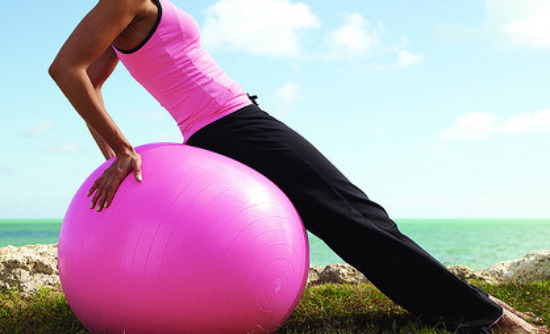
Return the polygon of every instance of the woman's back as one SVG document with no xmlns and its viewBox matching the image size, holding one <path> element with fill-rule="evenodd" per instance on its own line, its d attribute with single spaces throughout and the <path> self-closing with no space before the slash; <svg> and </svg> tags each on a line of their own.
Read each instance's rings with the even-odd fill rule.
<svg viewBox="0 0 550 334">
<path fill-rule="evenodd" d="M 251 103 L 241 86 L 229 77 L 218 65 L 208 52 L 201 46 L 199 28 L 197 23 L 189 14 L 175 6 L 167 0 L 157 0 L 159 11 L 157 22 L 145 40 L 132 50 L 124 51 L 115 48 L 118 56 L 135 79 L 145 87 L 170 113 L 179 126 L 185 140 L 202 127 Z"/>
</svg>

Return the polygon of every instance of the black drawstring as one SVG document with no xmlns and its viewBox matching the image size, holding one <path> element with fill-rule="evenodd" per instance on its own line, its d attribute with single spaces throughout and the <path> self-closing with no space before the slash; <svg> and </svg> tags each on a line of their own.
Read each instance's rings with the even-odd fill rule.
<svg viewBox="0 0 550 334">
<path fill-rule="evenodd" d="M 247 93 L 248 98 L 251 100 L 254 105 L 259 106 L 259 104 L 257 102 L 258 96 L 256 95 L 251 95 Z"/>
</svg>

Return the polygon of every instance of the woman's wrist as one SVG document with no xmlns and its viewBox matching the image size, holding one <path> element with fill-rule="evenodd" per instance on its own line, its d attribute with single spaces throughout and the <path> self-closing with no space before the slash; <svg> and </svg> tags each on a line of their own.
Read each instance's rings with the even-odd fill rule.
<svg viewBox="0 0 550 334">
<path fill-rule="evenodd" d="M 113 150 L 116 156 L 130 156 L 136 154 L 136 153 L 133 147 L 130 143 L 126 142 L 119 146 L 120 147 L 113 148 Z"/>
</svg>

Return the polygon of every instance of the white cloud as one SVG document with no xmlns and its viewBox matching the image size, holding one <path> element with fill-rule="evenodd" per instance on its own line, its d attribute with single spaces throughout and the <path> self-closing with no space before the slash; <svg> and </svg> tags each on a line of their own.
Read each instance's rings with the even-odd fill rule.
<svg viewBox="0 0 550 334">
<path fill-rule="evenodd" d="M 351 56 L 365 56 L 373 49 L 381 45 L 381 35 L 383 31 L 383 25 L 379 22 L 375 28 L 368 30 L 367 22 L 360 13 L 354 13 L 347 16 L 343 25 L 331 32 L 328 37 L 328 41 L 330 49 L 328 56 L 329 59 L 334 59 L 345 58 Z"/>
<path fill-rule="evenodd" d="M 286 83 L 279 89 L 275 92 L 275 96 L 279 99 L 288 104 L 292 103 L 293 102 L 299 97 L 300 93 L 300 85 L 296 83 L 291 82 L 287 82 L 289 83 Z"/>
<path fill-rule="evenodd" d="M 58 153 L 62 154 L 73 153 L 78 153 L 83 151 L 83 149 L 79 144 L 73 143 L 67 143 L 52 147 L 48 150 L 48 151 L 52 153 Z"/>
<path fill-rule="evenodd" d="M 299 57 L 304 55 L 300 33 L 307 30 L 318 28 L 321 24 L 319 18 L 311 12 L 309 6 L 301 2 L 294 2 L 290 0 L 219 0 L 207 8 L 205 25 L 202 31 L 202 40 L 207 47 L 213 49 L 228 48 L 232 50 L 246 51 L 250 54 L 277 57 Z"/>
<path fill-rule="evenodd" d="M 205 22 L 202 32 L 202 40 L 206 47 L 211 50 L 222 49 L 245 52 L 251 55 L 277 57 L 299 58 L 310 54 L 304 49 L 303 33 L 321 27 L 321 20 L 313 13 L 308 5 L 294 0 L 219 0 L 207 8 Z M 376 65 L 370 64 L 367 68 L 379 70 L 398 69 L 420 64 L 425 58 L 421 55 L 404 50 L 409 41 L 406 37 L 401 37 L 401 44 L 397 46 L 387 47 L 383 45 L 382 37 L 384 30 L 383 24 L 379 22 L 374 26 L 370 26 L 367 20 L 359 13 L 353 13 L 344 17 L 342 25 L 329 32 L 325 39 L 326 47 L 324 55 L 327 59 L 340 60 L 356 57 L 376 56 L 380 58 L 398 58 L 395 62 L 383 65 Z"/>
<path fill-rule="evenodd" d="M 38 137 L 43 135 L 54 128 L 54 124 L 52 120 L 48 119 L 46 119 L 30 127 L 23 131 L 23 136 L 28 137 Z"/>
<path fill-rule="evenodd" d="M 500 126 L 502 132 L 519 134 L 524 133 L 529 133 L 550 131 L 550 109 L 546 109 L 548 110 L 543 110 L 532 113 L 525 113 L 509 118 L 503 122 Z"/>
<path fill-rule="evenodd" d="M 402 69 L 407 67 L 416 66 L 422 64 L 424 60 L 424 56 L 420 54 L 415 54 L 410 52 L 406 50 L 397 50 L 397 59 L 395 62 L 387 64 L 374 63 L 370 64 L 367 68 L 379 71 L 390 71 Z"/>
<path fill-rule="evenodd" d="M 487 27 L 489 31 L 497 34 L 506 43 L 513 46 L 517 46 L 526 47 L 534 49 L 550 49 L 550 1 L 546 0 L 486 0 L 487 22 Z"/>
<path fill-rule="evenodd" d="M 290 113 L 294 108 L 296 101 L 300 100 L 302 95 L 301 87 L 298 83 L 292 82 L 287 82 L 274 92 L 274 100 L 271 100 L 271 104 L 270 109 L 274 110 L 276 114 L 282 115 Z"/>
<path fill-rule="evenodd" d="M 439 133 L 440 138 L 447 140 L 457 139 L 476 140 L 482 139 L 492 135 L 501 134 L 524 134 L 542 132 L 550 132 L 550 109 L 538 111 L 531 113 L 524 113 L 499 121 L 497 115 L 493 114 L 472 112 L 465 115 L 460 116 L 451 127 L 441 130 Z"/>
<path fill-rule="evenodd" d="M 376 58 L 376 61 L 372 61 L 366 65 L 358 67 L 370 70 L 376 70 L 383 71 L 400 69 L 421 64 L 424 60 L 424 56 L 420 54 L 415 54 L 405 49 L 409 42 L 408 37 L 402 36 L 400 45 L 389 47 L 385 46 L 382 39 L 384 31 L 384 25 L 379 21 L 375 27 L 370 27 L 367 21 L 360 13 L 354 13 L 345 17 L 345 22 L 338 28 L 330 32 L 327 39 L 328 49 L 327 58 L 333 60 L 341 60 L 365 57 Z M 396 59 L 385 63 L 377 59 Z"/>
<path fill-rule="evenodd" d="M 410 52 L 405 50 L 401 50 L 398 54 L 398 60 L 395 64 L 395 68 L 400 68 L 418 65 L 422 63 L 424 59 L 424 56 L 420 54 L 414 54 Z"/>
<path fill-rule="evenodd" d="M 442 129 L 439 134 L 442 139 L 446 140 L 457 139 L 457 138 L 462 139 L 475 140 L 484 138 L 494 132 L 496 121 L 496 115 L 492 114 L 472 112 L 465 115 L 461 115 L 450 128 Z"/>
<path fill-rule="evenodd" d="M 436 35 L 444 39 L 461 42 L 469 42 L 482 39 L 497 40 L 505 45 L 515 47 L 521 47 L 538 50 L 546 50 L 550 49 L 550 1 L 546 0 L 485 0 L 485 18 L 483 22 L 476 26 L 468 26 L 458 23 L 452 23 L 444 22 L 438 25 L 436 31 Z"/>
</svg>

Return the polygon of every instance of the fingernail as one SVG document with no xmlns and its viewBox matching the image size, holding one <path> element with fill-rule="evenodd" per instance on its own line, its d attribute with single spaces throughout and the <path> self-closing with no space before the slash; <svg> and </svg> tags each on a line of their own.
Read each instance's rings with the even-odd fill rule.
<svg viewBox="0 0 550 334">
<path fill-rule="evenodd" d="M 102 211 L 101 210 L 101 206 L 98 206 L 96 210 L 98 212 Z"/>
<path fill-rule="evenodd" d="M 142 180 L 142 176 L 140 175 L 139 174 L 137 178 L 138 180 L 139 181 L 141 182 Z"/>
<path fill-rule="evenodd" d="M 94 202 L 90 203 L 90 209 L 93 209 L 93 203 Z"/>
</svg>

